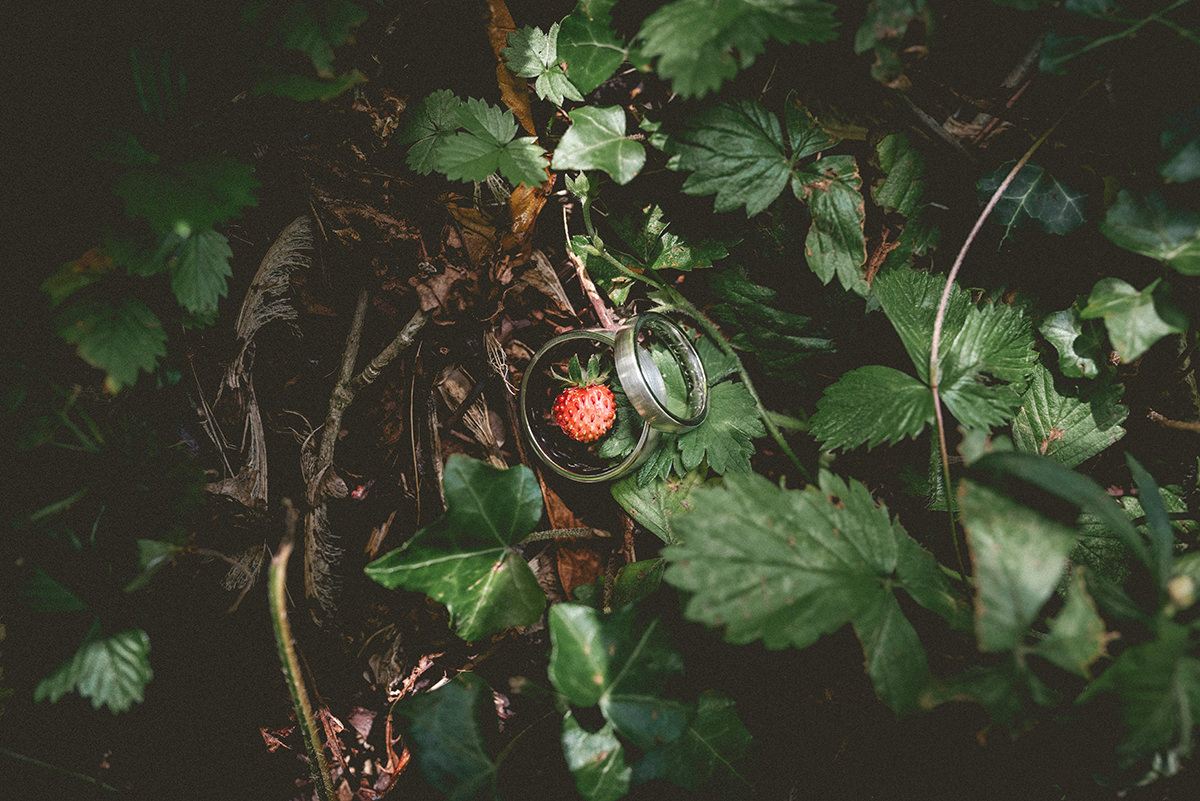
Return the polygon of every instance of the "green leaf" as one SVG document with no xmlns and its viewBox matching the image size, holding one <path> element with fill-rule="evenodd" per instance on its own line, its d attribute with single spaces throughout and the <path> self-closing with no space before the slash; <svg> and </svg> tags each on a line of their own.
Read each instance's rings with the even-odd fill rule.
<svg viewBox="0 0 1200 801">
<path fill-rule="evenodd" d="M 564 135 L 554 153 L 552 169 L 600 169 L 607 173 L 619 184 L 628 183 L 641 169 L 645 162 L 645 150 L 640 142 L 627 138 L 625 131 L 625 111 L 619 106 L 596 107 L 588 106 L 571 111 L 572 125 Z"/>
<path fill-rule="evenodd" d="M 146 539 L 137 539 L 139 574 L 123 588 L 123 592 L 130 593 L 144 587 L 159 570 L 172 562 L 183 550 L 183 546 L 175 543 Z"/>
<path fill-rule="evenodd" d="M 323 78 L 284 72 L 268 74 L 256 80 L 252 89 L 252 94 L 258 95 L 266 94 L 299 102 L 320 101 L 328 101 L 341 95 L 353 86 L 367 81 L 366 76 L 356 69 L 339 75 Z"/>
<path fill-rule="evenodd" d="M 366 565 L 366 574 L 390 589 L 400 587 L 423 592 L 446 605 L 457 634 L 469 642 L 514 626 L 530 625 L 540 617 L 545 606 L 545 596 L 528 564 L 512 547 L 535 527 L 542 510 L 541 490 L 531 470 L 522 465 L 505 470 L 456 454 L 448 458 L 443 481 L 448 513 L 436 523 L 421 530 L 403 546 Z"/>
<path fill-rule="evenodd" d="M 628 794 L 632 771 L 625 761 L 623 747 L 615 734 L 613 724 L 608 722 L 597 732 L 589 732 L 580 727 L 573 713 L 567 712 L 563 722 L 562 743 L 563 753 L 570 769 L 575 777 L 577 790 L 586 801 L 616 801 Z"/>
<path fill-rule="evenodd" d="M 678 436 L 677 443 L 685 472 L 693 470 L 705 460 L 716 473 L 744 472 L 750 469 L 749 458 L 754 452 L 752 440 L 767 433 L 758 415 L 754 401 L 743 383 L 730 381 L 708 388 L 709 409 L 705 419 L 698 427 Z"/>
<path fill-rule="evenodd" d="M 73 593 L 53 578 L 42 567 L 35 567 L 33 573 L 21 588 L 19 595 L 21 603 L 36 612 L 70 612 L 87 610 L 88 606 Z"/>
<path fill-rule="evenodd" d="M 919 150 L 912 146 L 907 136 L 903 134 L 892 134 L 881 140 L 876 150 L 880 166 L 887 174 L 885 180 L 873 187 L 872 194 L 875 202 L 886 210 L 898 212 L 906 217 L 910 217 L 920 209 L 925 191 L 924 173 L 926 160 Z"/>
<path fill-rule="evenodd" d="M 829 156 L 817 160 L 804 170 L 795 171 L 790 180 L 797 199 L 808 200 L 812 222 L 806 242 L 809 267 L 826 285 L 836 275 L 843 288 L 865 297 L 870 290 L 861 273 L 866 260 L 866 246 L 863 231 L 865 210 L 857 164 L 852 156 Z"/>
<path fill-rule="evenodd" d="M 1100 231 L 1118 246 L 1163 262 L 1185 275 L 1200 275 L 1200 212 L 1192 209 L 1174 209 L 1169 207 L 1161 194 L 1157 192 L 1135 194 L 1127 190 L 1121 190 L 1115 203 L 1109 208 L 1104 220 L 1100 224 Z"/>
<path fill-rule="evenodd" d="M 609 222 L 645 268 L 653 270 L 674 269 L 685 271 L 711 267 L 714 261 L 728 257 L 728 251 L 720 241 L 713 239 L 703 239 L 692 242 L 672 232 L 659 204 L 650 204 L 629 215 L 614 215 Z"/>
<path fill-rule="evenodd" d="M 406 125 L 397 138 L 398 144 L 411 144 L 406 160 L 409 167 L 419 174 L 428 175 L 437 168 L 439 149 L 458 127 L 459 114 L 465 103 L 452 92 L 444 89 L 435 91 L 426 97 L 411 111 Z"/>
<path fill-rule="evenodd" d="M 144 689 L 154 675 L 149 663 L 150 640 L 146 632 L 140 629 L 128 629 L 114 635 L 103 636 L 98 618 L 93 623 L 76 653 L 62 664 L 56 671 L 39 682 L 34 693 L 34 701 L 49 700 L 55 702 L 66 693 L 73 691 L 90 700 L 94 709 L 105 706 L 115 713 L 126 711 L 135 703 L 141 703 L 144 698 Z"/>
<path fill-rule="evenodd" d="M 565 98 L 581 102 L 584 98 L 567 77 L 559 63 L 557 47 L 560 26 L 556 23 L 550 26 L 549 34 L 537 28 L 525 27 L 509 34 L 507 47 L 502 54 L 512 72 L 518 76 L 536 78 L 535 89 L 540 99 L 548 99 L 556 105 L 561 106 Z"/>
<path fill-rule="evenodd" d="M 613 584 L 612 607 L 618 607 L 635 603 L 651 595 L 659 588 L 666 563 L 662 558 L 654 558 L 629 563 L 620 569 Z"/>
<path fill-rule="evenodd" d="M 611 30 L 611 10 L 617 0 L 580 0 L 575 9 L 561 23 L 558 40 L 559 57 L 567 66 L 567 74 L 571 82 L 583 93 L 589 93 L 610 77 L 626 58 L 626 46 Z"/>
<path fill-rule="evenodd" d="M 933 397 L 929 387 L 912 377 L 890 367 L 873 365 L 851 370 L 829 388 L 818 402 L 816 411 L 811 419 L 810 431 L 825 449 L 854 447 L 865 442 L 870 449 L 884 442 L 891 444 L 907 437 L 916 438 L 934 419 Z"/>
<path fill-rule="evenodd" d="M 1098 613 L 1094 602 L 1087 591 L 1083 568 L 1078 567 L 1073 570 L 1064 607 L 1050 623 L 1048 634 L 1038 642 L 1034 649 L 1037 654 L 1062 669 L 1084 678 L 1091 678 L 1090 668 L 1100 657 L 1105 655 L 1107 642 L 1113 637 L 1106 632 L 1104 621 Z"/>
<path fill-rule="evenodd" d="M 1154 479 L 1132 455 L 1126 453 L 1126 461 L 1138 489 L 1138 498 L 1146 519 L 1145 531 L 1150 550 L 1152 574 L 1159 580 L 1158 585 L 1161 590 L 1165 590 L 1167 580 L 1170 576 L 1175 546 L 1175 539 L 1166 505 L 1160 489 Z"/>
<path fill-rule="evenodd" d="M 1078 305 L 1074 305 L 1067 309 L 1047 315 L 1039 327 L 1039 331 L 1056 350 L 1059 356 L 1058 365 L 1062 375 L 1073 378 L 1095 378 L 1099 373 L 1097 362 L 1100 357 L 1100 337 L 1083 320 Z"/>
<path fill-rule="evenodd" d="M 906 34 L 912 22 L 921 22 L 925 30 L 932 30 L 934 20 L 925 0 L 876 0 L 868 5 L 865 19 L 857 31 L 854 40 L 854 52 L 860 54 L 873 50 L 876 59 L 871 69 L 872 78 L 889 86 L 905 69 L 901 55 L 910 43 L 910 38 Z"/>
<path fill-rule="evenodd" d="M 1012 436 L 1018 450 L 1049 456 L 1069 467 L 1073 467 L 1099 453 L 1123 437 L 1126 431 L 1119 425 L 1128 416 L 1128 409 L 1119 403 L 1123 388 L 1118 385 L 1099 387 L 1085 395 L 1075 392 L 1064 394 L 1057 389 L 1053 375 L 1039 363 L 1035 369 L 1029 388 L 1023 396 L 1020 410 L 1013 421 Z"/>
<path fill-rule="evenodd" d="M 1006 189 L 994 209 L 991 219 L 1006 226 L 1006 236 L 1026 221 L 1032 219 L 1047 233 L 1063 235 L 1071 232 L 1084 222 L 1083 202 L 1087 195 L 1077 192 L 1049 174 L 1039 165 L 1030 163 L 1023 166 Z M 1006 165 L 980 179 L 977 185 L 982 202 L 988 201 L 1011 170 L 1011 165 Z"/>
<path fill-rule="evenodd" d="M 702 96 L 717 89 L 741 68 L 748 67 L 765 49 L 765 41 L 771 37 L 784 44 L 832 41 L 835 37 L 834 5 L 806 0 L 676 0 L 657 10 L 644 21 L 637 37 L 641 42 L 641 57 L 655 60 L 656 73 L 672 82 L 673 91 L 684 97 Z"/>
<path fill-rule="evenodd" d="M 669 544 L 677 542 L 678 538 L 674 530 L 674 519 L 690 508 L 689 498 L 693 490 L 705 483 L 704 475 L 706 471 L 694 470 L 681 477 L 670 477 L 642 484 L 636 476 L 627 476 L 612 484 L 610 490 L 613 497 L 635 521 Z"/>
<path fill-rule="evenodd" d="M 1097 282 L 1088 298 L 1087 306 L 1080 313 L 1083 319 L 1103 318 L 1111 343 L 1123 362 L 1128 362 L 1138 358 L 1161 338 L 1173 333 L 1181 333 L 1189 327 L 1186 315 L 1166 300 L 1164 287 L 1160 288 L 1161 281 L 1157 279 L 1144 289 L 1139 291 L 1121 279 L 1105 278 Z"/>
<path fill-rule="evenodd" d="M 880 698 L 894 711 L 900 714 L 912 713 L 920 709 L 920 702 L 930 678 L 928 660 L 915 630 L 904 614 L 895 596 L 890 593 L 876 595 L 872 604 L 863 609 L 855 616 L 853 624 L 866 658 L 868 673 Z"/>
<path fill-rule="evenodd" d="M 896 573 L 899 584 L 910 597 L 923 607 L 937 614 L 949 623 L 952 628 L 965 631 L 970 630 L 972 623 L 970 606 L 953 590 L 940 564 L 933 555 L 909 536 L 899 536 L 897 540 L 899 546 Z"/>
<path fill-rule="evenodd" d="M 697 713 L 680 737 L 651 751 L 635 764 L 633 771 L 634 782 L 640 783 L 656 779 L 663 779 L 690 790 L 709 788 L 726 778 L 734 778 L 745 784 L 749 784 L 733 767 L 734 763 L 744 755 L 752 738 L 736 713 L 734 701 L 719 692 L 705 692 L 699 698 Z"/>
<path fill-rule="evenodd" d="M 171 287 L 181 305 L 191 313 L 203 315 L 215 313 L 219 299 L 226 296 L 228 279 L 233 274 L 229 262 L 233 254 L 225 236 L 213 230 L 192 232 L 168 262 L 171 279 Z"/>
<path fill-rule="evenodd" d="M 68 343 L 77 345 L 78 355 L 90 365 L 106 372 L 106 386 L 113 394 L 136 382 L 139 370 L 152 372 L 158 359 L 166 354 L 166 335 L 157 317 L 140 300 L 129 298 L 115 308 L 98 299 L 85 298 L 64 306 L 54 318 L 57 335 Z"/>
<path fill-rule="evenodd" d="M 1195 106 L 1171 116 L 1161 136 L 1161 144 L 1168 158 L 1158 166 L 1160 174 L 1167 183 L 1184 183 L 1200 177 L 1200 106 Z"/>
<path fill-rule="evenodd" d="M 972 557 L 977 592 L 976 613 L 977 637 L 982 651 L 1013 650 L 1023 643 L 1031 625 L 1061 579 L 1067 558 L 1074 543 L 1074 532 L 992 489 L 967 480 L 959 500 Z"/>
<path fill-rule="evenodd" d="M 1079 699 L 1079 703 L 1087 703 L 1098 697 L 1111 695 L 1119 705 L 1125 733 L 1116 749 L 1120 767 L 1129 767 L 1143 758 L 1160 751 L 1173 751 L 1179 756 L 1189 755 L 1194 741 L 1196 722 L 1200 717 L 1200 660 L 1194 656 L 1189 629 L 1172 621 L 1160 621 L 1157 639 L 1130 648 L 1121 654 L 1110 668 L 1088 686 Z"/>
<path fill-rule="evenodd" d="M 626 607 L 606 616 L 591 607 L 574 603 L 560 603 L 552 607 L 550 613 L 551 652 L 548 675 L 555 687 L 575 706 L 588 707 L 598 705 L 605 718 L 623 735 L 640 748 L 648 749 L 680 737 L 692 714 L 687 705 L 660 695 L 668 677 L 682 670 L 682 662 L 677 653 L 669 648 L 658 619 L 647 624 L 636 620 L 636 608 Z"/>
<path fill-rule="evenodd" d="M 466 130 L 452 135 L 437 144 L 435 169 L 453 180 L 482 181 L 497 171 L 506 179 L 515 184 L 540 185 L 546 178 L 544 153 L 534 137 L 514 138 L 517 132 L 517 124 L 510 111 L 491 106 L 480 100 L 470 98 L 457 110 L 457 124 Z"/>
<path fill-rule="evenodd" d="M 492 694 L 485 681 L 473 673 L 463 672 L 437 691 L 409 696 L 394 705 L 395 712 L 410 721 L 405 734 L 414 742 L 418 766 L 433 786 L 455 801 L 466 801 L 477 798 L 489 789 L 488 797 L 495 797 L 496 766 L 487 754 L 480 722 L 492 705 Z"/>
<path fill-rule="evenodd" d="M 193 232 L 207 230 L 238 215 L 244 207 L 258 205 L 252 191 L 260 184 L 253 178 L 253 168 L 230 157 L 217 156 L 171 166 L 138 167 L 123 173 L 116 181 L 113 188 L 114 194 L 126 201 L 126 216 L 145 219 L 157 233 L 174 232 L 185 238 Z"/>
</svg>

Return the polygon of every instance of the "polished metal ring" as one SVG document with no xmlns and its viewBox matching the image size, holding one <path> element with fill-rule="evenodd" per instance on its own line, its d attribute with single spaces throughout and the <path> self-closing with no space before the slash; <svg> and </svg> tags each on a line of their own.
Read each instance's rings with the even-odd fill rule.
<svg viewBox="0 0 1200 801">
<path fill-rule="evenodd" d="M 614 358 L 617 372 L 630 402 L 651 429 L 678 433 L 693 429 L 704 421 L 708 410 L 707 377 L 700 358 L 684 331 L 665 315 L 647 312 L 629 321 L 616 332 Z"/>
</svg>

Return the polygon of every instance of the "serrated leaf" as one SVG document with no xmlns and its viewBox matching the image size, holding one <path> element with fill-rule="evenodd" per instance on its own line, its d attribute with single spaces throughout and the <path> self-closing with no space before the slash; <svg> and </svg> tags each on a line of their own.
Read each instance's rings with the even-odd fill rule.
<svg viewBox="0 0 1200 801">
<path fill-rule="evenodd" d="M 637 37 L 641 42 L 641 57 L 655 60 L 655 72 L 672 82 L 672 90 L 683 97 L 702 96 L 717 89 L 741 68 L 748 67 L 764 49 L 768 37 L 786 44 L 832 41 L 835 37 L 834 5 L 806 0 L 675 0 L 651 14 L 643 23 Z"/>
<path fill-rule="evenodd" d="M 709 407 L 707 417 L 698 427 L 679 436 L 677 442 L 685 471 L 695 470 L 704 459 L 716 473 L 744 472 L 750 469 L 749 458 L 754 452 L 752 439 L 766 435 L 766 431 L 758 415 L 755 402 L 741 382 L 725 382 L 709 388 Z"/>
<path fill-rule="evenodd" d="M 1125 431 L 1119 424 L 1127 417 L 1128 409 L 1119 403 L 1122 392 L 1120 385 L 1100 388 L 1083 398 L 1077 393 L 1063 394 L 1056 388 L 1054 378 L 1046 368 L 1037 364 L 1028 390 L 1023 396 L 1020 410 L 1013 421 L 1013 440 L 1018 450 L 1036 453 L 1053 458 L 1068 467 L 1073 467 L 1106 449 L 1124 436 Z"/>
<path fill-rule="evenodd" d="M 696 790 L 703 786 L 708 788 L 724 779 L 734 778 L 748 784 L 732 765 L 745 754 L 752 737 L 737 715 L 734 701 L 719 692 L 705 692 L 699 697 L 697 713 L 680 737 L 651 751 L 635 764 L 633 771 L 634 782 L 640 783 L 656 779 L 663 779 L 690 790 Z"/>
<path fill-rule="evenodd" d="M 531 470 L 522 465 L 505 470 L 455 454 L 448 458 L 443 481 L 448 513 L 436 524 L 424 528 L 401 547 L 366 565 L 366 574 L 388 588 L 400 587 L 423 592 L 447 606 L 457 634 L 469 642 L 514 626 L 530 625 L 541 616 L 546 598 L 527 562 L 511 548 L 534 528 L 542 512 L 541 490 Z"/>
<path fill-rule="evenodd" d="M 873 188 L 872 195 L 876 203 L 882 207 L 909 217 L 919 210 L 925 190 L 924 176 L 925 166 L 924 156 L 912 145 L 904 134 L 891 134 L 883 139 L 876 149 L 881 169 L 887 174 L 885 179 Z"/>
<path fill-rule="evenodd" d="M 1200 213 L 1193 209 L 1172 209 L 1159 192 L 1135 194 L 1127 190 L 1121 190 L 1116 201 L 1109 209 L 1099 227 L 1101 232 L 1118 246 L 1163 262 L 1185 275 L 1200 275 Z"/>
<path fill-rule="evenodd" d="M 406 160 L 410 168 L 422 175 L 427 175 L 437 168 L 439 147 L 457 130 L 459 115 L 464 103 L 452 91 L 443 89 L 434 92 L 427 96 L 411 111 L 407 124 L 396 139 L 399 144 L 411 144 Z"/>
<path fill-rule="evenodd" d="M 645 150 L 641 143 L 627 137 L 625 131 L 625 112 L 620 106 L 595 107 L 589 106 L 571 111 L 572 125 L 564 135 L 554 153 L 552 169 L 601 169 L 610 175 L 618 184 L 628 183 L 641 169 L 645 162 Z"/>
<path fill-rule="evenodd" d="M 625 59 L 627 46 L 611 31 L 611 10 L 617 0 L 580 0 L 575 9 L 561 23 L 558 40 L 559 57 L 567 66 L 567 77 L 584 94 L 591 92 L 612 75 Z"/>
<path fill-rule="evenodd" d="M 497 768 L 486 752 L 480 720 L 492 704 L 491 692 L 483 678 L 465 671 L 435 692 L 411 695 L 397 703 L 395 711 L 409 720 L 406 735 L 414 740 L 418 766 L 433 786 L 455 801 L 466 801 L 477 798 L 486 790 L 492 791 L 489 797 L 494 797 Z"/>
<path fill-rule="evenodd" d="M 977 593 L 976 610 L 976 630 L 980 648 L 984 651 L 1013 650 L 1023 643 L 1031 625 L 1059 582 L 1075 540 L 1074 532 L 992 489 L 968 480 L 964 482 L 959 501 L 972 558 Z"/>
<path fill-rule="evenodd" d="M 544 153 L 533 137 L 514 138 L 517 132 L 517 124 L 510 111 L 500 109 L 472 97 L 456 109 L 457 122 L 465 131 L 441 138 L 433 152 L 434 168 L 453 180 L 482 181 L 496 171 L 515 185 L 523 183 L 530 186 L 540 185 L 546 178 L 546 165 Z"/>
<path fill-rule="evenodd" d="M 1200 177 L 1200 106 L 1195 106 L 1170 116 L 1161 137 L 1161 144 L 1167 156 L 1166 160 L 1159 165 L 1159 173 L 1167 183 L 1184 183 Z"/>
<path fill-rule="evenodd" d="M 87 610 L 88 606 L 73 593 L 49 575 L 41 566 L 34 568 L 34 572 L 22 586 L 19 595 L 21 603 L 36 612 L 70 612 Z"/>
<path fill-rule="evenodd" d="M 537 28 L 528 27 L 520 29 L 509 34 L 507 47 L 502 54 L 512 72 L 520 77 L 536 77 L 535 90 L 540 98 L 547 99 L 561 107 L 564 98 L 582 102 L 583 97 L 563 72 L 557 53 L 557 42 L 560 26 L 555 22 L 546 33 Z"/>
<path fill-rule="evenodd" d="M 677 653 L 669 648 L 658 619 L 646 624 L 636 623 L 636 608 L 627 607 L 605 615 L 588 606 L 574 603 L 561 603 L 552 607 L 550 613 L 551 650 L 549 672 L 552 683 L 573 705 L 583 707 L 599 706 L 604 716 L 619 732 L 640 748 L 649 749 L 679 737 L 692 715 L 687 705 L 660 695 L 668 677 L 682 670 L 682 662 Z"/>
<path fill-rule="evenodd" d="M 115 308 L 97 299 L 87 298 L 65 305 L 55 318 L 57 335 L 68 343 L 77 345 L 78 355 L 90 365 L 106 372 L 106 387 L 113 393 L 136 382 L 140 370 L 152 372 L 158 359 L 166 354 L 166 335 L 157 317 L 140 300 L 129 298 Z"/>
<path fill-rule="evenodd" d="M 843 288 L 865 297 L 870 290 L 861 273 L 866 260 L 866 247 L 864 234 L 865 206 L 860 190 L 862 182 L 853 156 L 829 156 L 817 160 L 807 168 L 793 173 L 791 183 L 795 197 L 808 202 L 812 221 L 806 243 L 806 252 L 810 268 L 826 285 L 836 275 Z"/>
<path fill-rule="evenodd" d="M 1050 623 L 1047 635 L 1037 643 L 1034 650 L 1038 655 L 1062 669 L 1084 678 L 1091 678 L 1090 668 L 1106 651 L 1106 644 L 1112 638 L 1106 631 L 1104 620 L 1099 615 L 1094 602 L 1087 591 L 1083 568 L 1075 568 L 1072 574 L 1064 607 Z"/>
<path fill-rule="evenodd" d="M 227 296 L 227 284 L 232 272 L 229 262 L 233 254 L 225 236 L 213 230 L 194 232 L 185 239 L 168 263 L 172 289 L 181 305 L 192 314 L 210 314 L 216 311 L 219 299 Z"/>
<path fill-rule="evenodd" d="M 720 241 L 713 239 L 690 241 L 672 232 L 661 207 L 657 204 L 650 204 L 629 215 L 613 215 L 609 223 L 645 268 L 653 270 L 676 269 L 683 271 L 711 267 L 713 262 L 728 256 L 728 251 Z"/>
<path fill-rule="evenodd" d="M 1097 361 L 1100 356 L 1100 336 L 1089 329 L 1085 330 L 1089 324 L 1084 323 L 1077 304 L 1067 309 L 1047 315 L 1039 327 L 1039 331 L 1058 352 L 1058 366 L 1063 375 L 1072 378 L 1095 378 L 1099 373 Z"/>
<path fill-rule="evenodd" d="M 851 448 L 863 443 L 870 449 L 881 443 L 895 443 L 906 437 L 916 438 L 934 419 L 934 404 L 930 388 L 911 376 L 886 366 L 873 365 L 851 370 L 825 391 L 810 422 L 810 432 L 826 448 Z"/>
<path fill-rule="evenodd" d="M 125 200 L 127 217 L 144 218 L 158 233 L 174 231 L 184 238 L 194 231 L 207 230 L 239 214 L 243 208 L 258 205 L 252 193 L 259 185 L 253 174 L 253 168 L 230 157 L 217 156 L 181 164 L 152 168 L 138 167 L 124 173 L 114 182 L 113 193 Z"/>
<path fill-rule="evenodd" d="M 690 493 L 705 482 L 704 471 L 690 471 L 683 478 L 671 477 L 642 484 L 636 476 L 628 476 L 612 484 L 610 490 L 613 497 L 635 521 L 669 544 L 677 542 L 673 521 L 690 508 Z"/>
<path fill-rule="evenodd" d="M 1087 305 L 1079 314 L 1084 319 L 1103 319 L 1111 342 L 1122 361 L 1129 362 L 1139 357 L 1161 338 L 1174 333 L 1181 333 L 1188 328 L 1187 316 L 1166 301 L 1164 292 L 1159 289 L 1161 280 L 1156 280 L 1140 292 L 1125 281 L 1115 278 L 1104 278 L 1097 282 L 1088 298 Z"/>
<path fill-rule="evenodd" d="M 579 725 L 573 713 L 568 711 L 564 719 L 561 741 L 564 756 L 570 769 L 575 777 L 576 787 L 582 797 L 588 801 L 616 801 L 627 794 L 631 783 L 632 770 L 625 762 L 624 749 L 615 734 L 612 723 L 607 723 L 597 732 L 588 732 Z"/>
<path fill-rule="evenodd" d="M 39 682 L 34 693 L 34 701 L 49 700 L 55 702 L 66 693 L 73 691 L 90 700 L 94 709 L 105 706 L 115 713 L 126 711 L 135 703 L 141 703 L 144 698 L 144 689 L 154 675 L 149 663 L 150 640 L 146 632 L 140 629 L 128 629 L 113 635 L 103 636 L 98 618 L 93 623 L 76 653 L 62 664 L 56 671 Z"/>
<path fill-rule="evenodd" d="M 1026 221 L 1032 219 L 1047 233 L 1062 235 L 1068 234 L 1084 222 L 1083 205 L 1086 195 L 1077 192 L 1050 174 L 1040 165 L 1030 163 L 1023 166 L 1006 189 L 993 210 L 992 220 L 1006 226 L 1006 236 Z M 989 200 L 1011 169 L 1011 165 L 1002 167 L 978 180 L 978 188 L 983 203 Z"/>
</svg>

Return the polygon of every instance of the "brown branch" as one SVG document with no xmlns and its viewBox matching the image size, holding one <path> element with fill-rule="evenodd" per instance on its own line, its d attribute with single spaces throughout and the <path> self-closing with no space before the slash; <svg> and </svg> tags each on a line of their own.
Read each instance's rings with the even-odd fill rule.
<svg viewBox="0 0 1200 801">
<path fill-rule="evenodd" d="M 1158 423 L 1164 427 L 1174 429 L 1200 433 L 1200 422 L 1179 421 L 1168 418 L 1153 410 L 1149 410 L 1147 416 L 1151 420 Z"/>
</svg>

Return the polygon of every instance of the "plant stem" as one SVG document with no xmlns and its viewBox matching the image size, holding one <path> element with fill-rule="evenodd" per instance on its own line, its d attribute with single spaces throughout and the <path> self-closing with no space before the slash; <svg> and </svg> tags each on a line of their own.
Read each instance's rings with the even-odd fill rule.
<svg viewBox="0 0 1200 801">
<path fill-rule="evenodd" d="M 336 797 L 330 784 L 331 776 L 307 691 L 301 672 L 286 607 L 286 566 L 293 548 L 298 515 L 290 500 L 286 498 L 281 502 L 285 512 L 285 536 L 272 560 L 269 573 L 269 598 L 277 648 L 298 720 L 301 726 L 312 775 L 318 796 L 323 801 L 333 801 Z"/>
<path fill-rule="evenodd" d="M 5 756 L 17 761 L 22 762 L 53 773 L 91 784 L 106 792 L 115 793 L 120 793 L 119 789 L 91 776 L 68 769 L 0 746 L 0 756 Z"/>
</svg>

